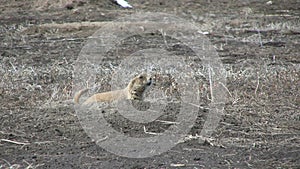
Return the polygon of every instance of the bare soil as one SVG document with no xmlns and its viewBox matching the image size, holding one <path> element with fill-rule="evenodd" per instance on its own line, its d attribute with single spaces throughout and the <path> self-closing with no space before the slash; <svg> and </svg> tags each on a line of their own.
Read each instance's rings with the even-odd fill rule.
<svg viewBox="0 0 300 169">
<path fill-rule="evenodd" d="M 56 0 L 52 1 L 32 0 L 1 0 L 0 5 L 0 123 L 0 168 L 128 168 L 132 169 L 145 168 L 300 168 L 300 25 L 300 0 L 274 1 L 244 1 L 240 0 L 230 1 L 214 1 L 178 0 L 168 1 L 159 0 L 151 1 L 129 0 L 134 9 L 123 9 L 110 0 L 97 1 L 93 0 Z M 227 79 L 228 99 L 222 119 L 215 133 L 203 143 L 199 143 L 197 137 L 206 118 L 200 115 L 190 133 L 190 138 L 163 154 L 149 158 L 133 159 L 117 156 L 106 151 L 97 145 L 83 130 L 74 110 L 72 84 L 73 67 L 81 49 L 90 36 L 104 23 L 138 11 L 167 12 L 201 24 L 201 31 L 208 32 L 207 36 L 215 47 L 227 71 Z M 116 118 L 111 122 L 124 128 L 130 128 L 122 119 Z M 135 131 L 131 131 L 129 135 L 134 136 Z M 136 136 L 142 132 L 136 131 Z"/>
</svg>

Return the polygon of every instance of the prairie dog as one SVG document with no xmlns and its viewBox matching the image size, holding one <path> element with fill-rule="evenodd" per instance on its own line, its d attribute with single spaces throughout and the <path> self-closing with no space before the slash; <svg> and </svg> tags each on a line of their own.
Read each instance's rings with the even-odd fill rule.
<svg viewBox="0 0 300 169">
<path fill-rule="evenodd" d="M 143 95 L 146 90 L 152 83 L 152 78 L 148 75 L 143 73 L 133 78 L 129 83 L 126 88 L 119 90 L 112 91 L 100 93 L 95 94 L 83 102 L 83 105 L 99 102 L 111 102 L 117 100 L 124 99 L 137 100 L 141 100 L 143 99 Z M 79 102 L 80 96 L 85 93 L 89 89 L 83 89 L 76 93 L 74 97 L 74 101 L 77 105 Z"/>
</svg>

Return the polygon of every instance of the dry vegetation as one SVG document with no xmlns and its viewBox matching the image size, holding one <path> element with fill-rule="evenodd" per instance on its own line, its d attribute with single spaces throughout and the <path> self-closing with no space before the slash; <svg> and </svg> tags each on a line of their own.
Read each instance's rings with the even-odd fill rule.
<svg viewBox="0 0 300 169">
<path fill-rule="evenodd" d="M 104 23 L 135 11 L 121 9 L 110 0 L 101 2 L 92 0 L 72 1 L 68 0 L 46 1 L 10 1 L 6 0 L 0 2 L 0 75 L 0 168 L 174 168 L 300 168 L 300 42 L 299 2 L 291 1 L 284 3 L 274 1 L 271 5 L 264 2 L 224 1 L 217 3 L 212 2 L 184 1 L 165 2 L 165 1 L 143 2 L 132 0 L 131 4 L 140 10 L 176 13 L 182 17 L 201 23 L 203 31 L 209 32 L 208 37 L 216 48 L 227 72 L 228 101 L 220 124 L 212 137 L 202 144 L 198 144 L 197 137 L 206 118 L 200 115 L 187 140 L 166 153 L 147 159 L 128 159 L 110 154 L 96 145 L 83 130 L 75 114 L 72 101 L 73 94 L 72 87 L 73 66 L 88 37 Z M 111 70 L 108 70 L 103 77 L 108 77 Z M 116 120 L 114 125 L 120 124 Z"/>
</svg>

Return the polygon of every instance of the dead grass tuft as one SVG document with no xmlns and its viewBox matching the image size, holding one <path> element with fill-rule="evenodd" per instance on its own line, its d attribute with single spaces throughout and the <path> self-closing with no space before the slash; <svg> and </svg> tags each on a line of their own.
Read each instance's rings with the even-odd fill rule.
<svg viewBox="0 0 300 169">
<path fill-rule="evenodd" d="M 81 3 L 85 3 L 88 1 L 86 0 L 36 0 L 35 2 L 34 0 L 33 6 L 35 9 L 40 10 L 50 9 L 65 8 L 72 8 L 73 4 L 79 3 L 83 4 Z"/>
</svg>

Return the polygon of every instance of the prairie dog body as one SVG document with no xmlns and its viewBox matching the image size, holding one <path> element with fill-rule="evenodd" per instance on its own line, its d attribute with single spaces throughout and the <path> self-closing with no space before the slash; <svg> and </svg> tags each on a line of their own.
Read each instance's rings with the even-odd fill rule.
<svg viewBox="0 0 300 169">
<path fill-rule="evenodd" d="M 141 100 L 143 99 L 143 95 L 147 88 L 151 85 L 152 81 L 152 78 L 146 74 L 140 74 L 132 79 L 129 83 L 126 88 L 119 90 L 112 91 L 100 93 L 95 94 L 87 99 L 87 100 L 83 102 L 83 105 L 99 102 L 111 102 L 117 100 L 125 99 L 136 100 Z M 85 93 L 88 89 L 83 89 L 76 93 L 74 97 L 74 101 L 77 105 L 79 103 L 79 99 L 81 95 Z"/>
</svg>

